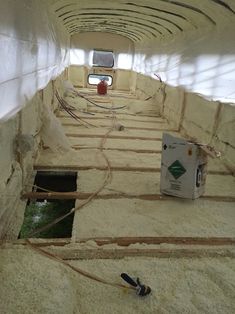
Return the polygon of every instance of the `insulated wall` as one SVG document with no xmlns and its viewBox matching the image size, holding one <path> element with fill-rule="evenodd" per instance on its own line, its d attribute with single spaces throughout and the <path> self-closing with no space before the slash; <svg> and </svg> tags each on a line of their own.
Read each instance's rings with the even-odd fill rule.
<svg viewBox="0 0 235 314">
<path fill-rule="evenodd" d="M 58 76 L 65 68 L 69 63 L 69 36 L 64 27 L 60 26 L 53 13 L 49 11 L 47 2 L 43 0 L 39 1 L 35 0 L 6 0 L 0 2 L 0 93 L 1 97 L 0 112 L 0 121 L 6 120 L 15 115 L 29 99 L 31 99 L 37 90 L 44 88 L 50 80 Z"/>
<path fill-rule="evenodd" d="M 170 41 L 163 41 L 149 43 L 144 45 L 140 44 L 135 48 L 136 52 L 133 70 L 158 79 L 157 75 L 166 83 L 173 86 L 181 86 L 189 91 L 201 94 L 212 100 L 219 100 L 223 102 L 231 103 L 235 103 L 235 50 L 234 31 L 235 23 L 231 20 L 227 26 L 210 28 L 205 28 L 204 30 L 187 32 L 177 37 Z"/>
<path fill-rule="evenodd" d="M 58 108 L 58 102 L 54 95 L 54 89 L 58 90 L 59 94 L 62 95 L 64 91 L 64 85 L 63 83 L 66 78 L 66 71 L 64 71 L 56 80 L 52 81 L 42 90 L 36 93 L 32 99 L 12 118 L 0 124 L 0 215 L 0 239 L 10 239 L 14 240 L 18 237 L 24 217 L 24 213 L 27 201 L 21 198 L 22 192 L 31 190 L 34 179 L 35 172 L 33 168 L 38 152 L 42 138 L 49 138 L 56 133 L 59 137 L 59 141 L 62 142 L 60 134 L 53 123 L 49 129 L 48 123 L 51 122 L 50 118 L 47 114 L 49 108 L 51 113 Z"/>
</svg>

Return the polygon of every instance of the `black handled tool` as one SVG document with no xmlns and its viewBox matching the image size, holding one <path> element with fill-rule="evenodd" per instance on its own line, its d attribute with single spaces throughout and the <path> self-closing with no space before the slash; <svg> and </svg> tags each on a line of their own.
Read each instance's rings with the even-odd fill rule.
<svg viewBox="0 0 235 314">
<path fill-rule="evenodd" d="M 137 295 L 141 296 L 145 296 L 149 294 L 150 294 L 151 290 L 152 289 L 148 286 L 141 284 L 141 283 L 138 277 L 136 281 L 131 278 L 128 274 L 124 273 L 121 274 L 122 279 L 126 281 L 127 283 L 136 288 L 136 291 Z"/>
</svg>

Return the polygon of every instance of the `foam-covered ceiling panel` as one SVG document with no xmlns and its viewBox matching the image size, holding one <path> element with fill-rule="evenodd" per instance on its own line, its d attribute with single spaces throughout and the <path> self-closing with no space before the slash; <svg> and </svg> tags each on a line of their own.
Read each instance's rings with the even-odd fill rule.
<svg viewBox="0 0 235 314">
<path fill-rule="evenodd" d="M 185 31 L 191 30 L 195 30 L 222 25 L 235 16 L 235 0 L 136 0 L 85 0 L 49 0 L 48 2 L 58 18 L 64 25 L 70 34 L 85 32 L 105 32 L 118 34 L 127 37 L 133 41 L 137 42 L 155 39 L 163 39 L 175 36 Z"/>
</svg>

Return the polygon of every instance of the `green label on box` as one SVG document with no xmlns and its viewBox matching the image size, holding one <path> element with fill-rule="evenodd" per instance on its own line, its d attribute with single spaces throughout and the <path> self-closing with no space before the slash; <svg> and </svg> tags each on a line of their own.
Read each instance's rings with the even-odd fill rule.
<svg viewBox="0 0 235 314">
<path fill-rule="evenodd" d="M 175 162 L 171 164 L 168 168 L 169 172 L 172 174 L 175 179 L 177 179 L 183 175 L 186 171 L 186 170 L 181 163 L 177 160 Z"/>
</svg>

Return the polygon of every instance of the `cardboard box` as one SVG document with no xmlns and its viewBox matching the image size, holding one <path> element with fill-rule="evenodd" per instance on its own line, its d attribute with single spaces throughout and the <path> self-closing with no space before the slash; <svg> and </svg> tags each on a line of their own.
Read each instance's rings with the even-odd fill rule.
<svg viewBox="0 0 235 314">
<path fill-rule="evenodd" d="M 175 196 L 183 198 L 194 199 L 199 197 L 205 192 L 205 186 L 207 170 L 207 154 L 200 144 L 189 142 L 184 139 L 177 138 L 169 134 L 163 133 L 162 146 L 161 173 L 160 188 L 161 193 Z"/>
</svg>

